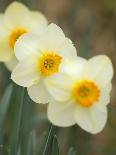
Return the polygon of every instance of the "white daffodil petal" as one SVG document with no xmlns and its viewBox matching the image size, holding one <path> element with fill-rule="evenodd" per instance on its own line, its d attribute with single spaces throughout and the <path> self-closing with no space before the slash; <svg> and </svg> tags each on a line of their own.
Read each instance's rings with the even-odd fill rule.
<svg viewBox="0 0 116 155">
<path fill-rule="evenodd" d="M 0 23 L 1 24 L 0 27 L 0 39 L 1 39 L 7 36 L 8 38 L 10 35 L 10 31 L 3 26 L 5 25 L 1 25 L 4 23 Z M 9 43 L 8 42 L 8 44 L 9 44 Z"/>
<path fill-rule="evenodd" d="M 38 82 L 40 78 L 39 70 L 38 70 L 36 62 L 34 59 L 28 57 L 28 59 L 24 59 L 18 63 L 14 70 L 13 71 L 11 75 L 12 80 L 19 85 L 24 87 L 28 87 Z"/>
<path fill-rule="evenodd" d="M 72 83 L 71 79 L 68 75 L 64 74 L 62 74 L 58 73 L 58 74 L 53 75 L 46 78 L 45 80 L 45 84 L 47 88 L 50 93 L 56 100 L 61 101 L 66 101 L 71 98 L 70 92 L 70 88 Z"/>
<path fill-rule="evenodd" d="M 9 37 L 7 36 L 3 36 L 5 37 L 0 38 L 0 61 L 1 61 L 5 62 L 10 60 L 12 58 L 13 54 L 14 54 L 12 49 L 10 49 L 9 44 Z"/>
<path fill-rule="evenodd" d="M 74 116 L 75 106 L 66 102 L 58 102 L 54 100 L 52 100 L 48 106 L 48 110 L 47 112 L 48 118 L 54 125 L 62 127 L 66 127 L 71 126 L 75 124 Z"/>
<path fill-rule="evenodd" d="M 2 20 L 3 22 L 3 18 L 4 14 L 2 13 L 0 13 L 0 24 Z"/>
<path fill-rule="evenodd" d="M 16 66 L 18 62 L 18 61 L 14 55 L 11 59 L 12 60 L 10 60 L 6 62 L 5 63 L 5 64 L 9 71 L 13 71 L 13 70 Z"/>
<path fill-rule="evenodd" d="M 59 40 L 65 37 L 64 33 L 60 27 L 55 24 L 53 24 L 53 23 L 49 25 L 47 30 L 46 33 L 48 36 L 49 37 L 56 40 Z"/>
<path fill-rule="evenodd" d="M 76 49 L 73 44 L 71 40 L 67 38 L 66 38 L 58 45 L 60 46 L 56 46 L 56 52 L 62 54 L 60 55 L 66 58 L 70 58 L 69 59 L 77 57 L 77 53 Z"/>
<path fill-rule="evenodd" d="M 39 53 L 38 42 L 38 36 L 33 34 L 25 34 L 21 36 L 17 41 L 14 48 L 15 53 L 15 57 L 16 56 L 18 60 L 22 60 L 23 59 L 28 57 L 26 56 L 37 57 L 42 53 L 40 51 Z"/>
<path fill-rule="evenodd" d="M 60 67 L 60 72 L 68 74 L 74 79 L 78 80 L 84 73 L 84 69 L 86 65 L 87 62 L 86 59 L 79 57 L 74 58 L 76 59 L 72 59 L 68 60 L 70 59 L 65 59 L 62 63 Z"/>
<path fill-rule="evenodd" d="M 37 11 L 31 11 L 32 17 L 34 18 L 34 22 L 36 18 L 36 23 L 38 18 L 39 23 L 47 26 L 48 24 L 48 22 L 46 18 L 41 12 Z"/>
<path fill-rule="evenodd" d="M 50 95 L 45 87 L 44 83 L 40 80 L 38 84 L 33 85 L 30 87 L 26 89 L 28 89 L 28 93 L 30 97 L 34 102 L 39 103 L 45 104 L 49 102 L 50 98 Z"/>
<path fill-rule="evenodd" d="M 113 75 L 113 68 L 112 64 L 110 60 L 107 56 L 103 55 L 99 55 L 101 56 L 96 56 L 92 58 L 88 61 L 87 74 L 87 78 L 89 79 L 93 79 L 98 83 L 101 85 L 105 85 L 106 83 L 112 79 Z"/>
<path fill-rule="evenodd" d="M 61 28 L 54 24 L 50 24 L 39 39 L 38 42 L 38 43 L 40 50 L 44 52 L 44 51 L 57 52 L 59 46 L 61 46 L 61 43 L 65 40 L 65 36 Z"/>
<path fill-rule="evenodd" d="M 10 31 L 5 28 L 4 25 L 4 20 L 3 22 L 4 18 L 3 14 L 0 14 L 0 61 L 6 62 L 6 61 L 10 60 L 13 54 L 13 50 L 11 48 L 10 50 L 9 43 L 9 39 Z"/>
<path fill-rule="evenodd" d="M 104 127 L 106 123 L 107 119 L 107 110 L 106 106 L 100 106 L 100 107 L 94 104 L 94 105 L 89 108 L 86 108 L 85 106 L 85 108 L 81 106 L 78 106 L 75 113 L 75 120 L 80 127 L 88 132 L 93 133 L 91 134 L 95 134 L 99 133 L 102 129 L 103 130 Z"/>
<path fill-rule="evenodd" d="M 0 14 L 0 36 L 2 34 L 1 31 L 3 31 L 4 27 L 4 14 Z M 5 32 L 5 31 L 4 30 L 4 32 Z"/>
<path fill-rule="evenodd" d="M 48 23 L 48 22 L 44 15 L 41 13 L 37 11 L 31 11 L 30 19 L 30 23 L 32 24 L 28 24 L 27 27 L 29 28 L 30 32 L 37 34 L 39 34 L 39 35 L 43 33 L 47 27 Z"/>
<path fill-rule="evenodd" d="M 11 3 L 8 7 L 5 12 L 4 18 L 5 24 L 6 24 L 8 28 L 13 29 L 11 28 L 21 27 L 26 25 L 26 23 L 29 23 L 30 17 L 30 12 L 26 6 L 25 7 L 22 3 L 16 2 L 12 2 L 14 3 Z"/>
<path fill-rule="evenodd" d="M 100 106 L 102 104 L 103 105 L 107 105 L 110 101 L 110 94 L 112 87 L 111 81 L 110 83 L 106 84 L 104 88 L 101 88 L 100 93 L 100 100 L 99 98 Z"/>
</svg>

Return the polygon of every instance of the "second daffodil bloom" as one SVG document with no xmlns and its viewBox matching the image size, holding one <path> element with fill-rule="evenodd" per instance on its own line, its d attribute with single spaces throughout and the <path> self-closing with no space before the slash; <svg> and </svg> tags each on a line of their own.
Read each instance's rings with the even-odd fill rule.
<svg viewBox="0 0 116 155">
<path fill-rule="evenodd" d="M 47 78 L 45 82 L 48 89 L 51 94 L 54 98 L 55 99 L 52 99 L 48 107 L 48 117 L 50 121 L 54 124 L 58 126 L 65 127 L 73 125 L 77 123 L 80 127 L 89 132 L 94 134 L 99 132 L 103 129 L 107 119 L 107 105 L 110 101 L 111 81 L 113 74 L 113 69 L 112 64 L 108 57 L 103 55 L 99 56 L 96 56 L 88 60 L 78 57 L 71 61 L 65 61 L 61 68 L 61 73 L 54 75 L 51 77 Z"/>
<path fill-rule="evenodd" d="M 8 69 L 12 70 L 15 66 L 17 62 L 17 60 L 14 54 L 14 47 L 15 43 L 19 37 L 25 33 L 36 33 L 41 34 L 43 30 L 47 27 L 47 21 L 43 14 L 42 14 L 39 12 L 29 10 L 27 7 L 22 4 L 18 2 L 14 2 L 9 5 L 4 14 L 0 14 L 0 60 L 1 62 L 5 62 Z"/>
<path fill-rule="evenodd" d="M 36 35 L 32 34 L 25 34 L 21 37 L 20 37 L 16 43 L 14 50 L 15 50 L 15 54 L 19 62 L 15 69 L 14 70 L 11 76 L 12 80 L 18 84 L 24 87 L 28 87 L 28 92 L 30 96 L 35 102 L 40 103 L 48 103 L 49 101 L 49 94 L 46 89 L 45 80 L 46 79 L 51 76 L 59 72 L 60 71 L 60 67 L 64 60 L 64 58 L 75 58 L 77 55 L 76 50 L 72 43 L 70 39 L 66 38 L 61 28 L 54 24 L 50 24 L 41 36 Z"/>
</svg>

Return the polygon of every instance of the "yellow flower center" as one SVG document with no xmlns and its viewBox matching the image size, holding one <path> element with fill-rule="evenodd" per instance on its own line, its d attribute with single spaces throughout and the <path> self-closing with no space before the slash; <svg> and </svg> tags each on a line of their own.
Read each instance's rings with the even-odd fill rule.
<svg viewBox="0 0 116 155">
<path fill-rule="evenodd" d="M 83 106 L 87 107 L 91 106 L 91 105 L 99 100 L 100 92 L 99 88 L 97 87 L 95 83 L 91 82 L 92 81 L 82 80 L 84 81 L 76 82 L 73 86 L 73 90 L 72 88 L 73 92 L 72 90 L 73 94 L 72 92 L 74 98 L 75 98 L 77 104 L 81 104 Z"/>
<path fill-rule="evenodd" d="M 43 54 L 39 60 L 38 63 L 39 61 L 39 67 L 42 74 L 42 75 L 47 76 L 51 75 L 58 72 L 59 70 L 59 66 L 61 62 L 62 58 L 62 57 L 57 54 L 56 54 L 52 52 L 48 52 L 44 54 Z"/>
<path fill-rule="evenodd" d="M 9 40 L 9 44 L 10 48 L 14 48 L 15 43 L 20 36 L 25 33 L 27 33 L 27 30 L 23 28 L 18 28 L 16 29 L 15 29 L 11 32 Z"/>
</svg>

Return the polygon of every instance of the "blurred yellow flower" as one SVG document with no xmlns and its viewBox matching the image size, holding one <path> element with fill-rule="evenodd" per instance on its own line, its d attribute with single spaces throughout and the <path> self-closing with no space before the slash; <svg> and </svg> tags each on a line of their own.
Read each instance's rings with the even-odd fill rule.
<svg viewBox="0 0 116 155">
<path fill-rule="evenodd" d="M 107 104 L 109 103 L 110 99 L 111 84 L 111 80 L 113 76 L 113 69 L 112 64 L 110 60 L 107 56 L 102 55 L 100 56 L 96 56 L 88 60 L 78 57 L 73 60 L 65 60 L 61 67 L 60 73 L 49 77 L 45 80 L 45 83 L 47 87 L 49 92 L 50 92 L 54 99 L 51 99 L 50 103 L 48 107 L 48 117 L 50 121 L 54 124 L 58 126 L 65 127 L 73 125 L 77 123 L 80 127 L 89 132 L 95 134 L 99 132 L 103 129 L 105 124 L 107 120 Z"/>
<path fill-rule="evenodd" d="M 54 24 L 50 24 L 41 36 L 32 34 L 25 34 L 21 37 L 20 37 L 16 43 L 14 48 L 15 54 L 19 62 L 15 69 L 14 70 L 11 76 L 12 80 L 18 84 L 24 87 L 28 87 L 28 92 L 30 96 L 35 102 L 40 103 L 48 103 L 49 101 L 49 96 L 50 96 L 46 88 L 45 82 L 43 81 L 49 77 L 59 72 L 60 71 L 60 67 L 64 60 L 64 58 L 74 58 L 77 56 L 77 52 L 70 39 L 66 38 L 61 28 Z"/>
<path fill-rule="evenodd" d="M 20 36 L 26 33 L 36 33 L 41 34 L 46 27 L 48 23 L 44 15 L 39 12 L 34 11 L 30 11 L 27 7 L 22 4 L 18 2 L 14 2 L 9 5 L 4 14 L 0 14 L 0 61 L 5 63 L 9 70 L 13 70 L 13 69 L 17 63 L 17 60 L 14 54 L 14 47 L 15 43 Z"/>
</svg>

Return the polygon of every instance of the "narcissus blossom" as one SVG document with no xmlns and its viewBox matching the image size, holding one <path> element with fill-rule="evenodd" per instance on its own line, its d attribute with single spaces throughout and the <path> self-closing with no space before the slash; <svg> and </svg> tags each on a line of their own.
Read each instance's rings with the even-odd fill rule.
<svg viewBox="0 0 116 155">
<path fill-rule="evenodd" d="M 17 62 L 16 58 L 14 54 L 14 47 L 15 43 L 19 37 L 25 33 L 36 33 L 41 34 L 44 29 L 45 29 L 47 25 L 47 21 L 45 17 L 39 12 L 29 10 L 27 7 L 22 4 L 18 2 L 14 2 L 9 5 L 4 14 L 0 14 L 0 60 L 1 62 L 5 62 L 7 67 L 11 70 L 13 69 Z"/>
<path fill-rule="evenodd" d="M 49 96 L 50 96 L 46 88 L 45 82 L 43 81 L 49 77 L 59 72 L 60 71 L 60 67 L 63 62 L 65 58 L 75 58 L 77 55 L 76 50 L 72 43 L 70 39 L 66 38 L 61 28 L 54 24 L 50 24 L 40 37 L 40 35 L 29 34 L 25 34 L 21 37 L 18 40 L 15 45 L 15 54 L 19 62 L 15 69 L 14 70 L 11 76 L 12 80 L 18 84 L 19 85 L 25 87 L 27 87 L 28 91 L 29 94 L 32 99 L 33 100 L 38 103 L 45 103 L 49 102 Z"/>
<path fill-rule="evenodd" d="M 52 99 L 48 107 L 48 117 L 50 121 L 54 124 L 58 126 L 65 127 L 73 125 L 77 123 L 80 127 L 89 132 L 94 134 L 99 132 L 103 129 L 105 124 L 106 124 L 107 118 L 107 105 L 110 101 L 111 81 L 113 74 L 113 69 L 112 64 L 110 60 L 107 56 L 102 55 L 100 56 L 96 56 L 88 60 L 78 57 L 72 60 L 68 60 L 63 63 L 61 67 L 61 72 L 52 76 L 47 78 L 45 81 L 45 83 L 49 91 L 53 97 L 55 99 Z"/>
</svg>

